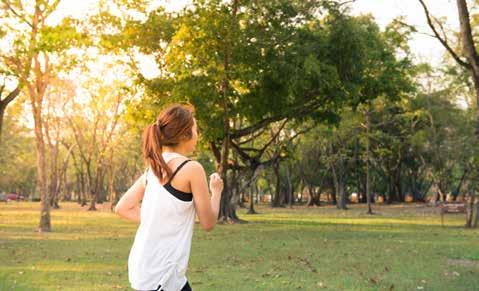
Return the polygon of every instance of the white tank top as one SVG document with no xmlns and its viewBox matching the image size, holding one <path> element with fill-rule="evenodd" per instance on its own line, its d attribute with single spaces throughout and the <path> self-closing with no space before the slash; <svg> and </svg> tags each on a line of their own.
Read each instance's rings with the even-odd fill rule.
<svg viewBox="0 0 479 291">
<path fill-rule="evenodd" d="M 193 201 L 183 201 L 176 197 L 165 189 L 151 169 L 148 169 L 146 173 L 147 182 L 141 206 L 141 220 L 128 259 L 128 274 L 131 287 L 137 290 L 156 290 L 160 284 L 162 287 L 157 290 L 174 291 L 180 290 L 185 284 L 187 280 L 186 275 L 191 245 L 195 216 L 195 210 Z M 172 159 L 183 156 L 176 153 L 162 153 L 166 163 Z"/>
</svg>

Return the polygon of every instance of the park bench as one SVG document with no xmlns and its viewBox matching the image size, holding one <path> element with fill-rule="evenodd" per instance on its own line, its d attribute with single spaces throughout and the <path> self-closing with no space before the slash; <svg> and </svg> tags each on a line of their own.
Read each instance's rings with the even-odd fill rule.
<svg viewBox="0 0 479 291">
<path fill-rule="evenodd" d="M 466 205 L 465 203 L 457 202 L 443 202 L 440 206 L 441 221 L 441 225 L 444 226 L 444 215 L 448 213 L 466 213 Z"/>
</svg>

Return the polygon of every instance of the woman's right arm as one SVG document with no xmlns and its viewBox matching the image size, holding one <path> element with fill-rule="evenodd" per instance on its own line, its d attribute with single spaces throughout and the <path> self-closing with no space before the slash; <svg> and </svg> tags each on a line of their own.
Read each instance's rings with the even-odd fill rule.
<svg viewBox="0 0 479 291">
<path fill-rule="evenodd" d="M 206 174 L 201 164 L 195 161 L 193 161 L 190 166 L 190 185 L 196 211 L 200 221 L 200 224 L 204 230 L 211 231 L 216 224 L 218 217 L 223 186 L 223 182 L 219 175 L 215 173 L 210 176 L 210 186 L 212 195 L 210 199 L 208 188 Z"/>
</svg>

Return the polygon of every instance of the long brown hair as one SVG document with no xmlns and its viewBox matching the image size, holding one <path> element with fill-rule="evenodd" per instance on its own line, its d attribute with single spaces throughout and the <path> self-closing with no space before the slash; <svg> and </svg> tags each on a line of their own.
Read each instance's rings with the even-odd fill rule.
<svg viewBox="0 0 479 291">
<path fill-rule="evenodd" d="M 143 134 L 143 154 L 145 162 L 153 171 L 161 182 L 166 178 L 168 181 L 172 174 L 171 170 L 167 165 L 162 155 L 162 146 L 174 146 L 183 141 L 186 141 L 192 138 L 193 133 L 192 128 L 194 124 L 194 107 L 189 104 L 185 105 L 179 104 L 172 104 L 160 112 L 156 122 L 147 126 Z"/>
</svg>

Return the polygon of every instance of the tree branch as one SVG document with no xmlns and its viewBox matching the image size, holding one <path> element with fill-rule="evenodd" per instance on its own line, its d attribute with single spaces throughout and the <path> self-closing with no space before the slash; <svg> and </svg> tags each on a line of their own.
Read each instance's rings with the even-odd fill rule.
<svg viewBox="0 0 479 291">
<path fill-rule="evenodd" d="M 466 0 L 458 0 L 457 3 L 459 12 L 460 20 L 461 33 L 463 40 L 463 50 L 466 55 L 471 63 L 471 67 L 476 67 L 473 69 L 478 69 L 477 66 L 479 66 L 479 60 L 474 41 L 472 31 L 469 12 L 467 6 Z"/>
<path fill-rule="evenodd" d="M 422 6 L 424 10 L 427 20 L 429 26 L 432 30 L 436 38 L 440 41 L 444 48 L 448 51 L 458 64 L 466 68 L 467 69 L 471 69 L 471 65 L 468 63 L 462 60 L 456 52 L 451 48 L 446 40 L 442 37 L 441 37 L 433 23 L 432 18 L 428 9 L 426 5 L 423 0 L 418 0 Z"/>
<path fill-rule="evenodd" d="M 274 116 L 269 117 L 262 120 L 248 127 L 236 130 L 230 131 L 230 136 L 233 140 L 233 138 L 239 138 L 253 133 L 263 128 L 269 124 L 289 117 L 296 116 L 300 116 L 312 112 L 318 108 L 321 104 L 321 100 L 314 99 L 310 102 L 305 104 L 306 103 L 299 104 L 295 106 L 293 104 L 291 107 L 292 109 L 285 113 Z M 316 92 L 312 92 L 308 95 L 314 96 Z"/>
<path fill-rule="evenodd" d="M 8 0 L 4 0 L 3 2 L 5 6 L 6 9 L 10 11 L 22 21 L 24 22 L 32 28 L 33 28 L 32 22 L 31 24 L 24 16 L 23 16 L 14 9 Z"/>
</svg>

